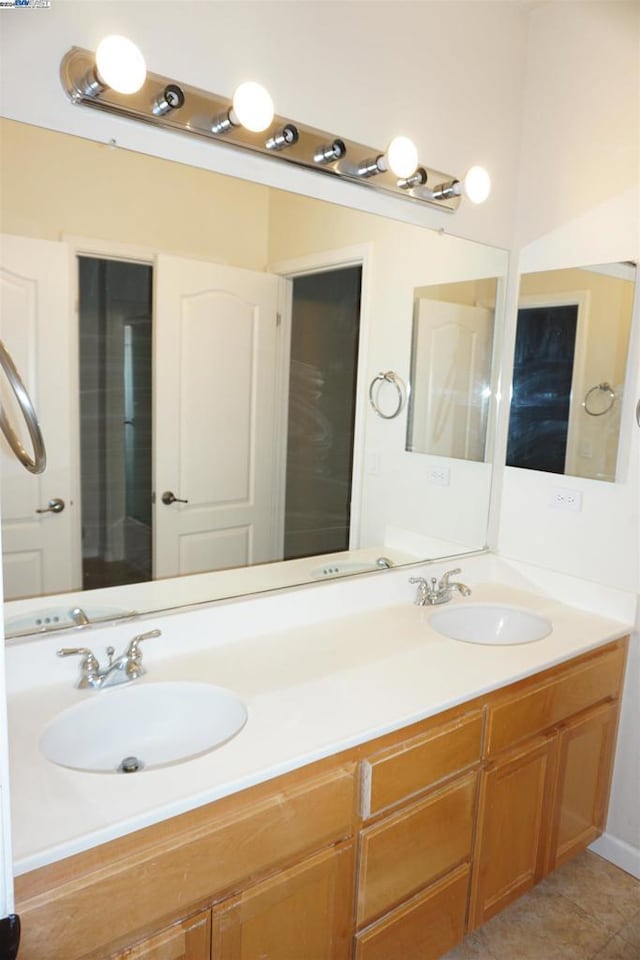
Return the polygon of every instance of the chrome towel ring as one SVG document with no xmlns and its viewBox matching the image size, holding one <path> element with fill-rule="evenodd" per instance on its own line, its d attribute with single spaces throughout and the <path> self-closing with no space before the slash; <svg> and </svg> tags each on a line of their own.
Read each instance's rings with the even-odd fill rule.
<svg viewBox="0 0 640 960">
<path fill-rule="evenodd" d="M 590 388 L 586 394 L 583 402 L 583 406 L 587 414 L 595 417 L 604 415 L 611 410 L 615 401 L 616 395 L 610 384 L 605 381 Z M 601 392 L 607 394 L 607 399 L 604 406 L 601 410 L 593 409 L 595 397 Z M 589 405 L 590 397 L 591 399 L 591 410 Z"/>
<path fill-rule="evenodd" d="M 392 419 L 399 415 L 403 405 L 405 393 L 402 379 L 393 371 L 380 372 L 371 382 L 369 389 L 369 400 L 372 407 L 378 416 L 384 419 Z M 395 388 L 397 392 L 397 403 L 395 408 L 392 412 L 388 413 L 383 412 L 378 405 L 376 384 L 386 382 L 392 384 Z"/>
<path fill-rule="evenodd" d="M 28 471 L 34 474 L 42 474 L 46 467 L 46 452 L 42 434 L 34 407 L 28 393 L 12 359 L 3 342 L 0 339 L 0 363 L 18 403 L 28 430 L 33 449 L 33 458 L 28 454 L 15 431 L 9 422 L 4 409 L 0 403 L 0 428 L 16 457 Z"/>
</svg>

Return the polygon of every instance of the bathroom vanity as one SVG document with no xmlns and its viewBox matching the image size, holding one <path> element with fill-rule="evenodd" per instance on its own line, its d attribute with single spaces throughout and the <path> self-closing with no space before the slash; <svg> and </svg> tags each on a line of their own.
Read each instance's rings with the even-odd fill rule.
<svg viewBox="0 0 640 960">
<path fill-rule="evenodd" d="M 625 625 L 545 599 L 500 588 L 500 598 L 536 607 L 554 623 L 551 635 L 536 642 L 497 649 L 454 641 L 438 635 L 428 624 L 432 611 L 405 604 L 259 639 L 266 660 L 280 666 L 280 682 L 266 698 L 246 696 L 250 719 L 240 735 L 209 755 L 171 768 L 128 777 L 63 770 L 30 754 L 27 712 L 34 702 L 27 693 L 16 699 L 13 723 L 20 723 L 26 760 L 40 765 L 22 782 L 36 790 L 51 837 L 45 856 L 24 858 L 16 880 L 16 904 L 23 923 L 23 960 L 125 960 L 252 960 L 261 955 L 277 960 L 433 960 L 600 835 L 605 823 L 626 650 Z M 185 801 L 179 815 L 157 814 L 138 830 L 134 804 L 161 805 L 163 785 L 181 783 Z M 74 819 L 87 834 L 80 844 L 54 842 L 56 818 Z M 237 656 L 246 670 L 260 672 L 262 664 L 247 665 L 255 652 L 239 643 L 226 648 L 225 660 Z M 254 763 L 254 783 L 241 789 L 229 774 Z M 495 599 L 495 588 L 474 588 L 474 600 Z M 213 663 L 200 655 L 200 678 L 206 680 Z M 154 679 L 163 679 L 172 664 L 155 664 Z M 29 824 L 29 814 L 21 816 L 16 799 L 17 831 Z M 111 840 L 97 827 L 110 817 Z M 25 835 L 16 841 L 17 853 L 30 847 Z M 296 662 L 293 632 L 304 649 Z"/>
</svg>

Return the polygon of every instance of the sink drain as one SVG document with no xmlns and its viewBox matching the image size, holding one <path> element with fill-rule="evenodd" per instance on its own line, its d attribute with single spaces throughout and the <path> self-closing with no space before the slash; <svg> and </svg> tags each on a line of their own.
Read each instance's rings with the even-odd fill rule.
<svg viewBox="0 0 640 960">
<path fill-rule="evenodd" d="M 143 762 L 138 758 L 134 756 L 130 756 L 123 758 L 118 768 L 118 772 L 129 773 L 134 773 L 144 768 Z"/>
</svg>

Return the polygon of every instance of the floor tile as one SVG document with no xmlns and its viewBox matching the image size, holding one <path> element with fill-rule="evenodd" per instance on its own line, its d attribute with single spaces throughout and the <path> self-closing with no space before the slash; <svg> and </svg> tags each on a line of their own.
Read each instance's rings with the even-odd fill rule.
<svg viewBox="0 0 640 960">
<path fill-rule="evenodd" d="M 596 954 L 593 960 L 637 960 L 640 956 L 638 947 L 624 939 L 619 935 L 614 935 L 604 949 Z"/>
<path fill-rule="evenodd" d="M 470 935 L 456 948 L 448 953 L 443 960 L 640 960 L 640 882 L 591 852 L 587 851 L 549 876 L 540 884 Z"/>
<path fill-rule="evenodd" d="M 540 886 L 546 892 L 558 894 L 570 900 L 583 910 L 596 922 L 604 924 L 612 933 L 616 932 L 640 910 L 640 884 L 637 880 L 607 861 L 588 851 L 563 866 L 546 878 Z"/>
<path fill-rule="evenodd" d="M 618 931 L 618 935 L 636 947 L 638 953 L 638 957 L 640 957 L 640 910 Z"/>
</svg>

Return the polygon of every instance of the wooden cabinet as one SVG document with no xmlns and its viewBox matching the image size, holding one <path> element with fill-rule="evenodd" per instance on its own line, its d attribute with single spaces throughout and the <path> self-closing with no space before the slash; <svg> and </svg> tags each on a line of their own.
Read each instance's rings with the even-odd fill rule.
<svg viewBox="0 0 640 960">
<path fill-rule="evenodd" d="M 426 731 L 366 757 L 362 764 L 361 808 L 363 819 L 375 821 L 361 829 L 357 894 L 355 960 L 434 960 L 456 945 L 464 936 L 476 802 L 477 780 L 482 744 L 483 714 L 481 709 L 466 710 L 446 723 L 431 722 Z"/>
<path fill-rule="evenodd" d="M 213 908 L 213 954 L 214 960 L 309 960 L 348 960 L 351 953 L 354 856 L 353 842 L 326 850 L 291 868 L 281 872 Z"/>
<path fill-rule="evenodd" d="M 582 850 L 597 838 L 604 828 L 613 763 L 618 707 L 616 702 L 607 702 L 599 707 L 578 716 L 559 731 L 558 746 L 558 766 L 553 830 L 551 837 L 548 869 L 554 869 Z"/>
<path fill-rule="evenodd" d="M 617 642 L 382 737 L 146 829 L 16 878 L 16 908 L 22 919 L 21 960 L 347 960 L 435 960 L 456 945 L 467 931 L 481 924 L 594 839 L 604 828 L 627 641 Z"/>
<path fill-rule="evenodd" d="M 471 907 L 469 919 L 469 929 L 475 928 L 529 889 L 543 876 L 545 857 L 544 837 L 549 810 L 551 786 L 550 770 L 553 766 L 554 738 L 536 739 L 492 765 L 481 774 Z"/>
<path fill-rule="evenodd" d="M 179 923 L 122 951 L 112 955 L 111 960 L 211 960 L 211 911 L 207 910 L 198 914 L 192 918 Z"/>
<path fill-rule="evenodd" d="M 357 919 L 359 926 L 366 924 L 414 894 L 470 857 L 475 805 L 476 777 L 474 773 L 454 781 L 450 786 L 439 791 L 362 831 L 360 839 L 360 858 Z"/>
<path fill-rule="evenodd" d="M 604 829 L 613 761 L 616 729 L 625 658 L 625 644 L 620 641 L 603 650 L 519 684 L 494 697 L 488 704 L 485 755 L 489 758 L 481 774 L 469 923 L 469 929 L 475 928 L 534 885 L 549 871 L 587 847 Z"/>
</svg>

